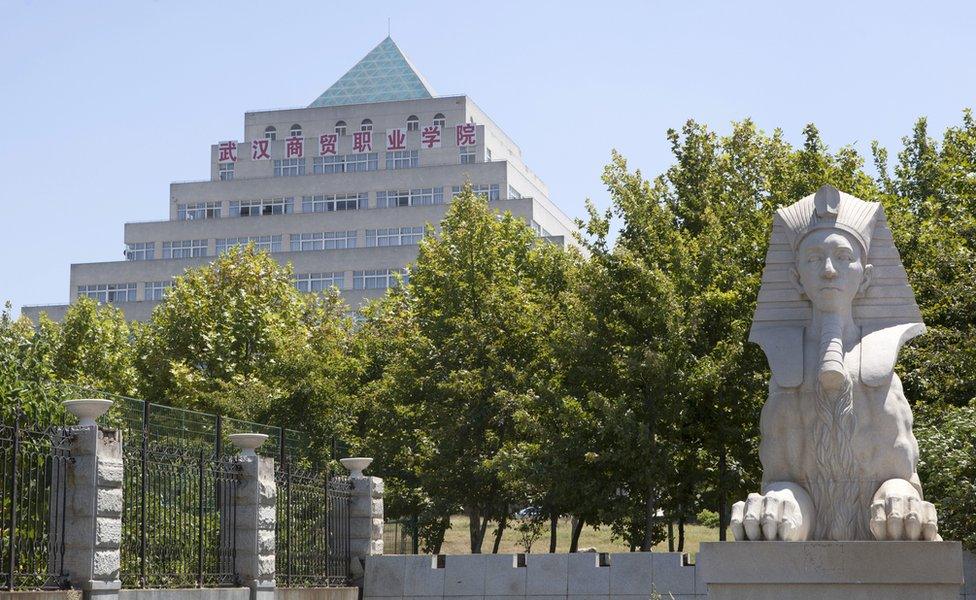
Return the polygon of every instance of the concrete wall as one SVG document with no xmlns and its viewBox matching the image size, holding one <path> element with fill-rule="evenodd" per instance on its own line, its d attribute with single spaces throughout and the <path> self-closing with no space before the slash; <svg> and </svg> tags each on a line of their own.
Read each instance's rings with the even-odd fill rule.
<svg viewBox="0 0 976 600">
<path fill-rule="evenodd" d="M 449 555 L 443 557 L 443 566 L 438 568 L 438 557 L 400 555 L 372 556 L 367 559 L 364 593 L 364 600 L 390 600 L 396 598 L 416 600 L 608 600 L 612 597 L 624 600 L 648 600 L 654 590 L 667 599 L 671 595 L 676 600 L 696 600 L 705 598 L 705 589 L 696 576 L 696 566 L 683 564 L 683 555 L 678 553 L 624 553 L 616 554 L 578 553 L 572 554 L 479 555 Z"/>
</svg>

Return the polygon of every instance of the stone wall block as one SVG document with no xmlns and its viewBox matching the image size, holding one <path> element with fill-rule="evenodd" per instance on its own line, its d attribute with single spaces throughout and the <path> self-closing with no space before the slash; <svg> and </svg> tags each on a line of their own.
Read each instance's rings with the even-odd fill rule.
<svg viewBox="0 0 976 600">
<path fill-rule="evenodd" d="M 652 587 L 652 553 L 646 552 L 635 552 L 631 553 L 614 553 L 609 556 L 610 568 L 610 594 L 615 597 L 630 595 L 639 595 L 649 597 Z"/>
<path fill-rule="evenodd" d="M 97 493 L 97 504 L 96 511 L 99 516 L 104 516 L 121 517 L 123 502 L 122 487 L 112 487 L 110 488 L 98 488 Z"/>
<path fill-rule="evenodd" d="M 403 593 L 404 597 L 439 597 L 443 596 L 445 570 L 436 567 L 437 557 L 428 555 L 410 555 L 404 556 L 405 566 Z"/>
<path fill-rule="evenodd" d="M 408 562 L 405 556 L 399 555 L 384 556 L 380 555 L 366 557 L 366 563 L 364 589 L 364 598 L 404 598 L 406 566 Z"/>
<path fill-rule="evenodd" d="M 518 556 L 512 554 L 486 555 L 486 570 L 485 593 L 486 598 L 494 597 L 526 596 L 526 576 L 527 568 L 518 566 Z"/>
<path fill-rule="evenodd" d="M 92 573 L 92 579 L 101 580 L 105 581 L 118 579 L 120 567 L 120 552 L 116 549 L 109 549 L 107 550 L 98 550 L 94 553 Z"/>
<path fill-rule="evenodd" d="M 568 555 L 568 594 L 571 596 L 576 595 L 609 596 L 610 567 L 601 567 L 599 563 L 600 553 L 573 553 Z"/>
<path fill-rule="evenodd" d="M 115 487 L 122 487 L 124 474 L 123 471 L 123 462 L 120 460 L 99 458 L 97 462 L 98 466 L 97 473 L 97 486 L 108 488 Z"/>
<path fill-rule="evenodd" d="M 119 548 L 121 543 L 121 520 L 116 518 L 110 518 L 101 517 L 96 519 L 95 543 L 96 547 L 109 549 L 114 548 Z"/>
<path fill-rule="evenodd" d="M 564 596 L 568 594 L 568 554 L 526 554 L 527 579 L 526 594 L 534 596 L 555 595 Z"/>
<path fill-rule="evenodd" d="M 275 532 L 272 530 L 257 530 L 257 551 L 261 554 L 274 554 L 276 549 L 276 543 Z"/>
<path fill-rule="evenodd" d="M 445 555 L 445 573 L 444 596 L 485 596 L 487 559 L 485 554 L 474 554 L 472 555 Z"/>
<path fill-rule="evenodd" d="M 350 533 L 349 534 L 351 539 L 372 539 L 371 535 L 372 531 L 372 519 L 369 517 L 350 517 L 349 520 L 350 525 L 349 529 Z"/>
<path fill-rule="evenodd" d="M 652 563 L 653 583 L 655 590 L 663 595 L 669 593 L 676 595 L 681 594 L 695 594 L 695 566 L 683 566 L 684 555 L 680 553 L 652 553 Z"/>
</svg>

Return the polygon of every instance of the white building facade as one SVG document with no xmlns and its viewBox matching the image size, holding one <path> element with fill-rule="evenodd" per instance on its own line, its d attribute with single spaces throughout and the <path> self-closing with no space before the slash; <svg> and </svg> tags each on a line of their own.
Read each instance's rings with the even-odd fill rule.
<svg viewBox="0 0 976 600">
<path fill-rule="evenodd" d="M 573 243 L 574 223 L 549 199 L 546 185 L 524 165 L 519 147 L 466 95 L 438 97 L 390 38 L 384 40 L 307 108 L 245 113 L 244 138 L 212 145 L 209 181 L 172 183 L 167 221 L 125 223 L 126 260 L 71 265 L 70 302 L 85 296 L 120 307 L 131 320 L 147 320 L 175 276 L 211 261 L 230 246 L 252 242 L 282 263 L 292 263 L 298 289 L 312 293 L 335 285 L 351 308 L 382 294 L 416 257 L 425 224 L 438 225 L 454 195 L 469 181 L 478 193 L 488 195 L 492 208 L 522 217 L 542 237 L 561 245 Z M 59 320 L 69 305 L 25 306 L 22 312 L 35 320 L 42 311 Z"/>
</svg>

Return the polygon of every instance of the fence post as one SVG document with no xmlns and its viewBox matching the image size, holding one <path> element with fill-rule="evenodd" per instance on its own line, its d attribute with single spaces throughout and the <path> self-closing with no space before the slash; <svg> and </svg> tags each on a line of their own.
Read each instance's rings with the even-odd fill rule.
<svg viewBox="0 0 976 600">
<path fill-rule="evenodd" d="M 9 533 L 8 546 L 8 556 L 9 557 L 7 591 L 14 590 L 17 564 L 16 558 L 17 554 L 16 540 L 17 534 L 17 511 L 19 502 L 18 493 L 18 463 L 20 448 L 20 419 L 21 413 L 17 409 L 14 416 L 14 425 L 12 433 L 11 474 L 11 504 L 8 529 Z"/>
<path fill-rule="evenodd" d="M 256 455 L 255 450 L 269 436 L 262 434 L 231 434 L 231 441 L 241 449 L 240 462 L 242 469 L 242 479 L 236 490 L 237 516 L 235 527 L 235 571 L 243 586 L 250 588 L 250 600 L 274 600 L 276 588 L 275 567 L 276 489 L 274 459 Z"/>
<path fill-rule="evenodd" d="M 352 495 L 349 512 L 349 534 L 351 570 L 354 578 L 359 579 L 365 574 L 366 556 L 383 554 L 384 509 L 383 504 L 384 483 L 382 478 L 364 475 L 363 471 L 372 462 L 372 458 L 345 458 L 340 460 L 341 464 L 350 470 L 350 481 L 352 485 Z"/>
<path fill-rule="evenodd" d="M 73 588 L 82 590 L 85 600 L 96 598 L 103 600 L 117 598 L 121 583 L 119 579 L 120 560 L 123 468 L 121 431 L 111 429 L 100 429 L 93 420 L 108 410 L 111 400 L 72 400 L 64 403 L 68 410 L 81 419 L 81 424 L 70 428 L 72 461 L 67 468 L 67 498 L 65 532 L 65 569 Z"/>
</svg>

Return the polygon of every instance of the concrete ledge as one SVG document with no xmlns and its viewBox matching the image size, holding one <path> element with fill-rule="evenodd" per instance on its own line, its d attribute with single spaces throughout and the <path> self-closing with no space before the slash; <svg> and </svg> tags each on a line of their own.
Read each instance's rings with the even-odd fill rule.
<svg viewBox="0 0 976 600">
<path fill-rule="evenodd" d="M 359 588 L 355 587 L 308 588 L 282 588 L 278 587 L 276 591 L 275 600 L 358 600 Z"/>
<path fill-rule="evenodd" d="M 247 588 L 207 588 L 157 589 L 123 589 L 119 591 L 119 600 L 249 600 L 251 591 Z"/>
<path fill-rule="evenodd" d="M 835 598 L 849 600 L 958 599 L 963 581 L 962 545 L 956 542 L 713 542 L 702 544 L 698 564 L 710 600 L 721 600 L 790 598 L 798 600 Z"/>
<path fill-rule="evenodd" d="M 28 591 L 0 591 L 0 600 L 81 600 L 83 593 L 79 590 L 43 590 L 37 591 L 32 590 Z"/>
</svg>

